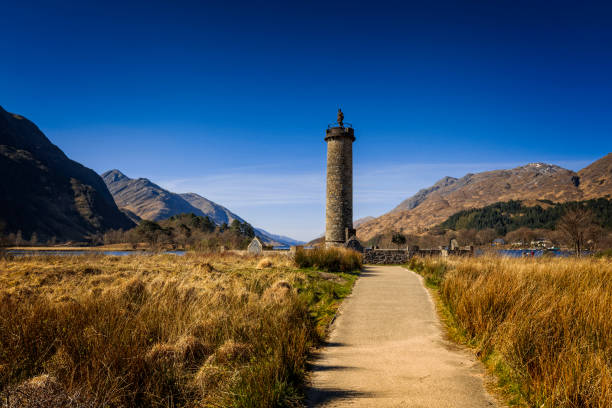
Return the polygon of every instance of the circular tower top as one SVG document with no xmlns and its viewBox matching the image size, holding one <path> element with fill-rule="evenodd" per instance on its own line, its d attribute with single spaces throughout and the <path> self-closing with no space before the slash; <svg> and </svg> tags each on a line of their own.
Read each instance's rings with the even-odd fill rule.
<svg viewBox="0 0 612 408">
<path fill-rule="evenodd" d="M 328 129 L 326 131 L 326 135 L 325 140 L 327 141 L 332 138 L 343 137 L 347 137 L 354 141 L 355 141 L 354 130 L 351 123 L 344 123 L 344 115 L 340 108 L 338 109 L 337 122 L 332 123 L 328 125 Z"/>
</svg>

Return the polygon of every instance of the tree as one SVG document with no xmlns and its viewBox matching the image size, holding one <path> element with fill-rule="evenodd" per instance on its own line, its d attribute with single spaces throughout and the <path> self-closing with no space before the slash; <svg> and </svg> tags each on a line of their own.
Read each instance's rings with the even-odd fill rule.
<svg viewBox="0 0 612 408">
<path fill-rule="evenodd" d="M 476 243 L 477 239 L 477 231 L 474 229 L 463 229 L 465 230 L 460 230 L 458 233 L 458 241 L 463 245 L 472 245 Z"/>
<path fill-rule="evenodd" d="M 506 242 L 519 242 L 523 245 L 529 245 L 532 240 L 536 239 L 536 233 L 531 229 L 527 227 L 522 227 L 518 229 L 507 233 L 506 236 Z"/>
<path fill-rule="evenodd" d="M 492 228 L 485 228 L 485 229 L 478 231 L 477 235 L 476 235 L 478 243 L 482 245 L 487 245 L 491 244 L 493 240 L 497 237 L 497 235 L 496 231 Z"/>
<path fill-rule="evenodd" d="M 561 217 L 556 226 L 567 242 L 571 244 L 576 252 L 576 256 L 580 256 L 587 240 L 587 235 L 594 224 L 594 217 L 591 211 L 580 207 L 569 210 Z"/>
<path fill-rule="evenodd" d="M 241 223 L 239 220 L 235 219 L 231 222 L 229 229 L 231 229 L 229 230 L 237 234 L 240 234 L 241 230 Z"/>
<path fill-rule="evenodd" d="M 392 237 L 392 243 L 394 243 L 398 248 L 399 250 L 399 247 L 406 244 L 406 237 L 402 234 L 399 232 L 395 232 Z"/>
</svg>

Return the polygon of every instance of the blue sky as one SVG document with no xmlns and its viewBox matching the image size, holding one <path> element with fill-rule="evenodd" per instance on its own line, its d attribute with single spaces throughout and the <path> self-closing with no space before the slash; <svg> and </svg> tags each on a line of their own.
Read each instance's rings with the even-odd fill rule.
<svg viewBox="0 0 612 408">
<path fill-rule="evenodd" d="M 609 2 L 548 1 L 310 2 L 199 2 L 179 1 L 119 2 L 23 1 L 3 3 L 0 18 L 0 106 L 32 119 L 70 157 L 100 172 L 116 167 L 131 177 L 146 177 L 177 192 L 193 191 L 228 207 L 259 227 L 306 240 L 324 231 L 324 181 L 325 155 L 324 130 L 340 105 L 355 128 L 355 218 L 381 214 L 443 176 L 510 167 L 536 161 L 552 162 L 575 170 L 612 151 L 612 7 Z"/>
</svg>

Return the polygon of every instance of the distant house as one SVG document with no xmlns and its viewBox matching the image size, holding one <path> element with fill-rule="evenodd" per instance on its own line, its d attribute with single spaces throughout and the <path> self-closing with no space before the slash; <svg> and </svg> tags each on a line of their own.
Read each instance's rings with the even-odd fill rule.
<svg viewBox="0 0 612 408">
<path fill-rule="evenodd" d="M 251 254 L 261 254 L 263 250 L 263 245 L 260 240 L 256 237 L 254 237 L 250 244 L 249 244 L 247 248 L 247 252 Z"/>
<path fill-rule="evenodd" d="M 552 241 L 548 239 L 542 238 L 541 239 L 537 239 L 531 242 L 531 246 L 533 247 L 540 248 L 552 248 L 554 245 Z"/>
<path fill-rule="evenodd" d="M 493 240 L 492 245 L 493 246 L 498 246 L 505 245 L 505 241 L 501 238 L 497 238 Z"/>
</svg>

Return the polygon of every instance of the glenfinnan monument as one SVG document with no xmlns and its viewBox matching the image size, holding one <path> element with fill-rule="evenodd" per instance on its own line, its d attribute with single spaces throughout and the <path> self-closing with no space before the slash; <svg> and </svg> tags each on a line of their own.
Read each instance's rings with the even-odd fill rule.
<svg viewBox="0 0 612 408">
<path fill-rule="evenodd" d="M 351 125 L 343 123 L 344 115 L 339 108 L 337 122 L 328 126 L 325 139 L 327 143 L 327 179 L 326 202 L 326 227 L 325 240 L 326 246 L 343 246 L 356 234 L 353 225 L 353 193 L 352 184 L 353 180 L 352 167 L 352 144 L 355 140 L 354 131 Z"/>
</svg>

